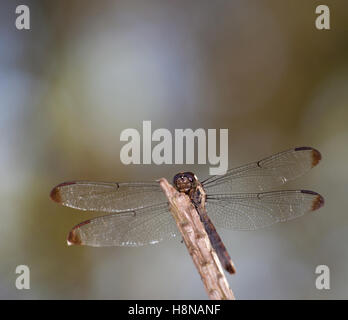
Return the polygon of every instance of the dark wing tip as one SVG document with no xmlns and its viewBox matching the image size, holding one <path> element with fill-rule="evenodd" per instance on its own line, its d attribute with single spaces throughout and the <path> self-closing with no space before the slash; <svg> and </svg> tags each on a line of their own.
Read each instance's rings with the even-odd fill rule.
<svg viewBox="0 0 348 320">
<path fill-rule="evenodd" d="M 77 232 L 74 229 L 70 231 L 67 238 L 67 243 L 69 246 L 74 245 L 81 245 L 82 243 L 81 239 Z"/>
<path fill-rule="evenodd" d="M 58 203 L 61 203 L 61 199 L 60 188 L 67 185 L 71 185 L 77 183 L 75 182 L 65 182 L 63 183 L 62 183 L 53 188 L 51 192 L 50 193 L 50 198 L 54 201 Z"/>
<path fill-rule="evenodd" d="M 316 166 L 320 161 L 322 157 L 320 152 L 318 150 L 314 149 L 312 151 L 312 167 Z"/>
<path fill-rule="evenodd" d="M 62 202 L 61 201 L 61 198 L 59 188 L 57 185 L 56 187 L 54 187 L 50 193 L 50 198 L 54 201 L 58 203 Z"/>
<path fill-rule="evenodd" d="M 90 220 L 87 220 L 75 226 L 69 233 L 67 239 L 67 243 L 69 246 L 72 245 L 82 245 L 82 240 L 80 236 L 79 228 L 84 225 L 90 223 Z"/>
<path fill-rule="evenodd" d="M 302 193 L 308 194 L 315 195 L 315 198 L 313 200 L 311 210 L 313 211 L 318 209 L 324 206 L 325 201 L 323 197 L 319 194 L 315 192 L 307 190 L 301 190 Z"/>
<path fill-rule="evenodd" d="M 311 162 L 313 168 L 315 166 L 318 164 L 322 157 L 320 152 L 317 150 L 311 147 L 299 147 L 294 149 L 296 150 L 294 151 L 300 151 L 311 150 L 312 164 Z"/>
</svg>

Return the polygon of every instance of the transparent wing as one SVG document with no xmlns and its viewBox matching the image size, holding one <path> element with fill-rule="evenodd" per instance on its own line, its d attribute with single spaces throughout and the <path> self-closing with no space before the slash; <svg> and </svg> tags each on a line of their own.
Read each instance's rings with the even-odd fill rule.
<svg viewBox="0 0 348 320">
<path fill-rule="evenodd" d="M 73 181 L 60 184 L 53 189 L 50 195 L 53 200 L 65 206 L 77 209 L 88 211 L 115 212 L 120 212 L 134 209 L 147 207 L 165 202 L 166 200 L 165 196 L 157 182 L 120 183 L 97 182 L 81 181 Z"/>
<path fill-rule="evenodd" d="M 317 164 L 321 158 L 321 154 L 317 150 L 310 147 L 301 147 L 288 150 L 271 156 L 259 161 L 229 170 L 225 175 L 219 176 L 213 176 L 202 182 L 207 193 L 218 193 L 253 192 L 271 190 L 275 187 L 279 186 L 302 175 Z"/>
<path fill-rule="evenodd" d="M 219 227 L 235 230 L 253 230 L 274 224 L 274 223 L 287 221 L 303 215 L 307 212 L 313 211 L 323 206 L 324 200 L 322 196 L 312 191 L 302 190 L 286 190 L 273 192 L 223 195 L 215 195 L 207 197 L 206 209 L 209 216 L 215 225 Z"/>
<path fill-rule="evenodd" d="M 98 217 L 81 223 L 74 227 L 70 232 L 68 238 L 68 244 L 85 245 L 97 247 L 104 246 L 138 246 L 156 243 L 160 241 L 174 237 L 179 234 L 174 220 L 169 210 L 168 203 L 163 203 L 158 205 L 142 208 L 131 211 Z"/>
</svg>

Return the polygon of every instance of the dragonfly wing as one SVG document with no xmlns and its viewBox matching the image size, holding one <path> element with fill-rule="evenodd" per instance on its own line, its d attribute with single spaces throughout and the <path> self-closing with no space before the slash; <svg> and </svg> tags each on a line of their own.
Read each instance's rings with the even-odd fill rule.
<svg viewBox="0 0 348 320">
<path fill-rule="evenodd" d="M 60 184 L 53 189 L 50 195 L 53 200 L 65 206 L 86 211 L 117 212 L 121 212 L 127 210 L 146 207 L 165 202 L 166 200 L 165 196 L 157 182 L 120 183 L 97 182 L 81 181 L 73 181 Z"/>
<path fill-rule="evenodd" d="M 109 215 L 99 217 L 80 223 L 71 230 L 68 237 L 68 244 L 85 245 L 97 247 L 108 246 L 139 246 L 156 243 L 163 240 L 175 237 L 179 233 L 174 220 L 169 210 L 168 203 L 163 203 L 157 205 Z"/>
<path fill-rule="evenodd" d="M 203 186 L 208 194 L 217 193 L 256 192 L 270 190 L 298 177 L 301 176 L 313 167 L 316 166 L 321 159 L 321 154 L 317 150 L 310 147 L 300 147 L 291 149 L 271 156 L 259 161 L 229 170 L 225 175 L 219 176 L 213 176 L 202 182 Z"/>
<path fill-rule="evenodd" d="M 279 191 L 260 193 L 239 194 L 225 195 L 216 195 L 208 196 L 206 206 L 208 214 L 213 222 L 217 226 L 224 228 L 235 230 L 253 230 L 274 224 L 274 223 L 287 221 L 303 215 L 307 212 L 313 211 L 323 206 L 324 200 L 322 196 L 315 192 L 304 190 L 286 190 L 284 191 Z"/>
</svg>

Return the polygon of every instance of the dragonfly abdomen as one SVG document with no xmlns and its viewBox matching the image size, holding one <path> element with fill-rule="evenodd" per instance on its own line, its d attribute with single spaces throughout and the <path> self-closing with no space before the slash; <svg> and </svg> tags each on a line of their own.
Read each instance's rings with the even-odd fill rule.
<svg viewBox="0 0 348 320">
<path fill-rule="evenodd" d="M 225 270 L 231 274 L 234 274 L 236 271 L 233 263 L 228 253 L 226 248 L 223 243 L 212 222 L 206 213 L 199 212 L 202 211 L 198 209 L 199 214 L 202 222 L 210 240 L 212 246 L 216 252 L 219 259 L 223 266 Z"/>
</svg>

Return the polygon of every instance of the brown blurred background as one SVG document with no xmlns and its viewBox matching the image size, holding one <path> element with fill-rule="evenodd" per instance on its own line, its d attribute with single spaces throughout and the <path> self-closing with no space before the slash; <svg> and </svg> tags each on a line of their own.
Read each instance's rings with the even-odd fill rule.
<svg viewBox="0 0 348 320">
<path fill-rule="evenodd" d="M 5 1 L 0 2 L 0 108 L 1 112 L 0 159 L 1 192 L 0 249 L 0 299 L 207 299 L 204 288 L 184 245 L 178 239 L 142 248 L 108 248 L 66 247 L 66 235 L 73 225 L 94 215 L 58 206 L 49 199 L 49 192 L 54 185 L 67 180 L 84 179 L 115 181 L 151 180 L 164 176 L 169 178 L 182 169 L 194 170 L 200 178 L 208 175 L 208 165 L 185 166 L 123 165 L 120 160 L 120 132 L 127 128 L 142 129 L 142 120 L 151 120 L 153 129 L 200 128 L 229 128 L 229 167 L 237 166 L 295 146 L 314 146 L 324 155 L 321 164 L 306 176 L 287 186 L 315 190 L 326 198 L 324 209 L 299 219 L 253 232 L 220 231 L 237 269 L 237 275 L 227 277 L 238 299 L 301 299 L 348 298 L 348 199 L 347 195 L 348 179 L 348 3 L 342 0 L 321 2 L 296 0 L 182 1 Z M 18 4 L 28 4 L 31 15 L 31 31 L 20 31 L 15 28 L 15 9 Z M 318 4 L 328 4 L 331 11 L 331 31 L 315 29 L 315 9 Z M 314 269 L 321 264 L 329 265 L 331 273 L 331 290 L 316 290 Z M 21 264 L 28 265 L 31 271 L 31 290 L 17 290 L 15 268 Z"/>
</svg>

